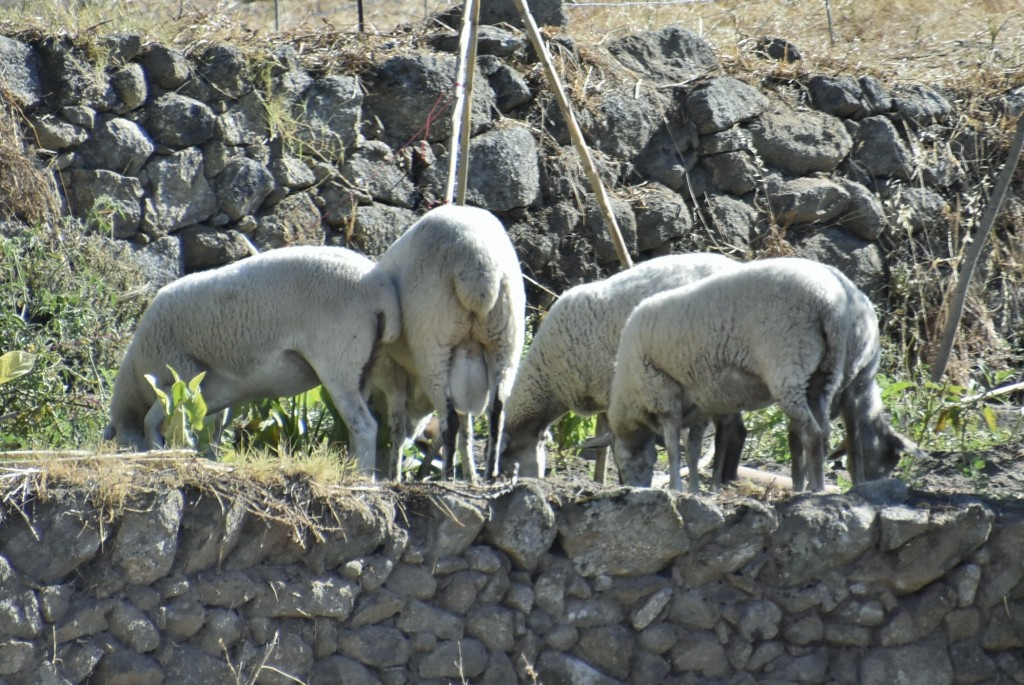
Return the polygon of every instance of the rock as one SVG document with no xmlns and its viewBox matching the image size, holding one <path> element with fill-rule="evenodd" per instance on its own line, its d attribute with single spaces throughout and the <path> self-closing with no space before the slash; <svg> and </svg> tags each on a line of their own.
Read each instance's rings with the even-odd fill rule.
<svg viewBox="0 0 1024 685">
<path fill-rule="evenodd" d="M 100 513 L 81 495 L 68 500 L 66 506 L 46 506 L 36 503 L 31 510 L 31 528 L 27 525 L 28 521 L 20 517 L 12 519 L 6 526 L 2 551 L 3 555 L 15 569 L 42 584 L 61 582 L 82 566 L 96 557 L 109 536 L 110 528 L 100 524 Z M 0 572 L 0 585 L 7 581 L 6 575 Z"/>
<path fill-rule="evenodd" d="M 108 85 L 102 71 L 93 68 L 88 58 L 73 42 L 68 35 L 48 38 L 35 44 L 35 48 L 40 58 L 40 74 L 44 96 L 52 111 L 69 105 L 85 105 L 97 108 L 106 109 L 105 97 Z"/>
<path fill-rule="evenodd" d="M 314 174 L 304 162 L 295 157 L 286 155 L 271 161 L 270 170 L 278 187 L 285 188 L 290 191 L 303 190 L 313 185 L 316 181 Z"/>
<path fill-rule="evenodd" d="M 30 117 L 30 122 L 37 142 L 40 147 L 47 150 L 60 151 L 80 144 L 86 140 L 88 136 L 87 132 L 81 127 L 58 118 L 50 113 Z"/>
<path fill-rule="evenodd" d="M 927 511 L 908 507 L 890 506 L 881 509 L 879 513 L 880 533 L 879 549 L 883 551 L 890 551 L 898 548 L 925 532 L 929 527 L 929 515 Z"/>
<path fill-rule="evenodd" d="M 143 48 L 141 60 L 150 83 L 159 88 L 166 90 L 173 90 L 183 85 L 191 77 L 191 70 L 188 60 L 181 51 L 156 43 L 149 43 Z"/>
<path fill-rule="evenodd" d="M 703 207 L 697 207 L 705 217 L 705 224 L 713 229 L 720 240 L 741 250 L 746 251 L 754 237 L 758 224 L 758 212 L 752 205 L 742 200 L 724 194 L 714 194 L 708 196 Z"/>
<path fill-rule="evenodd" d="M 792 63 L 802 60 L 802 54 L 797 46 L 782 38 L 770 36 L 766 36 L 759 39 L 755 47 L 754 51 L 758 56 L 773 59 L 787 63 Z"/>
<path fill-rule="evenodd" d="M 666 587 L 654 593 L 643 605 L 638 607 L 631 617 L 631 623 L 634 629 L 640 631 L 644 630 L 659 617 L 672 598 L 672 590 Z"/>
<path fill-rule="evenodd" d="M 208 105 L 192 98 L 173 93 L 169 93 L 159 97 L 147 108 L 147 127 L 154 140 L 159 143 L 178 148 L 200 145 L 210 139 L 214 133 L 216 117 Z"/>
<path fill-rule="evenodd" d="M 846 211 L 850 203 L 850 195 L 843 185 L 825 178 L 803 177 L 781 183 L 769 193 L 769 202 L 776 220 L 783 225 L 828 222 Z"/>
<path fill-rule="evenodd" d="M 137 510 L 126 510 L 119 527 L 113 538 L 111 548 L 111 561 L 129 583 L 147 585 L 165 576 L 172 566 L 177 549 L 178 529 L 181 521 L 184 502 L 181 490 L 173 489 L 156 496 Z"/>
<path fill-rule="evenodd" d="M 579 642 L 573 652 L 589 664 L 614 677 L 625 680 L 629 677 L 631 660 L 634 653 L 635 637 L 628 627 L 620 625 L 585 629 L 580 632 Z"/>
<path fill-rule="evenodd" d="M 153 211 L 147 213 L 147 221 L 157 235 L 165 235 L 181 228 L 198 224 L 209 220 L 217 210 L 217 197 L 204 172 L 204 161 L 202 153 L 197 148 L 188 148 L 167 156 L 154 157 L 146 166 L 145 171 L 149 193 L 147 208 Z"/>
<path fill-rule="evenodd" d="M 877 240 L 888 223 L 881 202 L 877 196 L 862 185 L 854 181 L 840 177 L 834 180 L 849 194 L 849 202 L 845 209 L 836 220 L 836 224 L 863 240 Z"/>
<path fill-rule="evenodd" d="M 704 75 L 719 66 L 713 46 L 694 32 L 674 26 L 658 30 L 631 34 L 608 43 L 608 51 L 629 70 L 644 75 L 660 83 L 682 83 Z"/>
<path fill-rule="evenodd" d="M 204 626 L 206 619 L 206 613 L 204 608 L 197 600 L 186 595 L 175 598 L 158 608 L 155 614 L 156 624 L 167 637 L 176 642 L 184 642 L 194 636 Z"/>
<path fill-rule="evenodd" d="M 543 490 L 537 484 L 521 483 L 515 489 L 511 496 L 504 497 L 497 502 L 490 520 L 485 525 L 485 534 L 488 541 L 508 555 L 516 567 L 529 571 L 535 570 L 539 562 L 549 549 L 557 536 L 554 512 L 546 500 Z"/>
<path fill-rule="evenodd" d="M 638 173 L 650 181 L 662 184 L 674 191 L 689 194 L 690 182 L 688 175 L 697 164 L 698 156 L 694 149 L 698 146 L 699 137 L 695 126 L 683 115 L 670 111 L 666 113 L 666 121 L 654 132 L 649 143 L 634 159 L 634 164 Z"/>
<path fill-rule="evenodd" d="M 494 0 L 494 2 L 482 3 L 480 9 L 480 23 L 485 24 L 498 24 L 507 23 L 516 27 L 523 27 L 522 17 L 513 0 Z M 564 8 L 564 0 L 536 0 L 529 5 L 531 14 L 537 26 L 548 26 L 565 27 L 568 22 L 568 16 Z"/>
<path fill-rule="evenodd" d="M 357 661 L 349 658 L 338 656 L 333 656 L 326 659 L 317 661 L 310 673 L 309 683 L 345 683 L 345 685 L 380 685 L 381 681 L 376 677 L 372 671 Z"/>
<path fill-rule="evenodd" d="M 185 273 L 191 273 L 224 265 L 254 254 L 255 250 L 251 243 L 238 231 L 221 231 L 205 226 L 193 226 L 180 231 L 182 261 Z"/>
<path fill-rule="evenodd" d="M 340 173 L 348 184 L 366 193 L 375 201 L 389 205 L 413 209 L 415 205 L 418 192 L 411 176 L 414 164 L 414 151 L 408 148 L 406 153 L 396 153 L 386 144 L 380 141 L 366 141 L 358 146 L 346 159 Z"/>
<path fill-rule="evenodd" d="M 9 640 L 0 640 L 0 676 L 10 675 L 18 672 L 35 660 L 35 648 L 32 642 L 7 639 Z"/>
<path fill-rule="evenodd" d="M 724 519 L 716 534 L 709 534 L 700 538 L 687 553 L 676 559 L 673 569 L 673 576 L 682 586 L 693 587 L 719 581 L 728 574 L 736 572 L 761 553 L 778 526 L 777 516 L 773 510 L 752 501 L 746 501 L 744 505 L 731 510 L 728 517 Z"/>
<path fill-rule="evenodd" d="M 127 119 L 115 117 L 111 118 L 107 117 L 101 119 L 87 141 L 77 147 L 75 159 L 78 166 L 85 169 L 104 169 L 128 176 L 137 175 L 155 149 L 148 135 L 135 123 Z"/>
<path fill-rule="evenodd" d="M 587 195 L 584 208 L 582 235 L 588 238 L 593 246 L 594 256 L 599 264 L 606 264 L 610 262 L 618 261 L 619 257 L 607 229 L 604 215 L 593 195 Z M 636 252 L 636 220 L 630 203 L 614 197 L 609 197 L 609 203 L 627 251 L 633 256 Z"/>
<path fill-rule="evenodd" d="M 234 46 L 225 44 L 216 44 L 208 47 L 198 55 L 196 68 L 198 75 L 210 86 L 211 96 L 214 100 L 235 100 L 251 91 L 252 87 L 248 72 L 248 63 L 242 50 Z"/>
<path fill-rule="evenodd" d="M 441 640 L 462 640 L 464 633 L 464 623 L 462 618 L 454 614 L 446 612 L 419 601 L 409 601 L 395 620 L 395 626 L 405 634 L 426 633 L 434 636 Z"/>
<path fill-rule="evenodd" d="M 792 175 L 804 175 L 815 172 L 832 172 L 850 152 L 853 146 L 853 141 L 840 121 L 832 116 L 814 111 L 798 112 L 777 107 L 761 115 L 758 120 L 747 125 L 754 146 L 765 164 Z"/>
<path fill-rule="evenodd" d="M 865 99 L 860 83 L 852 77 L 846 76 L 819 75 L 811 76 L 807 83 L 808 92 L 810 96 L 811 102 L 816 109 L 831 115 L 842 118 L 861 118 L 871 112 Z"/>
<path fill-rule="evenodd" d="M 696 125 L 699 134 L 706 135 L 726 130 L 737 124 L 751 120 L 766 110 L 769 105 L 767 98 L 756 88 L 729 76 L 719 76 L 711 79 L 693 90 L 686 98 L 686 111 Z"/>
<path fill-rule="evenodd" d="M 492 654 L 496 652 L 512 652 L 516 639 L 517 615 L 515 611 L 497 606 L 487 606 L 475 609 L 469 613 L 466 619 L 466 632 L 472 637 L 480 641 Z"/>
<path fill-rule="evenodd" d="M 271 137 L 271 133 L 268 123 L 268 107 L 257 93 L 251 92 L 242 96 L 237 100 L 230 103 L 224 113 L 216 117 L 215 128 L 217 139 L 226 145 L 235 146 L 241 146 L 249 144 L 253 141 L 261 141 Z"/>
<path fill-rule="evenodd" d="M 906 84 L 894 87 L 892 91 L 892 109 L 896 116 L 919 126 L 935 123 L 945 123 L 952 114 L 952 106 L 946 98 L 935 90 L 921 84 Z"/>
<path fill-rule="evenodd" d="M 160 634 L 157 628 L 141 610 L 126 602 L 121 601 L 115 603 L 107 616 L 109 632 L 121 642 L 136 652 L 143 653 L 154 651 L 160 644 Z"/>
<path fill-rule="evenodd" d="M 142 217 L 141 200 L 143 196 L 142 186 L 137 179 L 105 170 L 72 169 L 67 186 L 69 207 L 74 214 L 86 219 L 91 227 L 115 238 L 124 239 L 131 238 L 137 233 Z"/>
<path fill-rule="evenodd" d="M 580 659 L 561 652 L 548 650 L 542 653 L 536 664 L 536 672 L 541 682 L 553 685 L 617 685 L 621 682 L 605 674 Z"/>
<path fill-rule="evenodd" d="M 780 512 L 778 531 L 772 537 L 768 560 L 760 576 L 764 581 L 778 586 L 793 586 L 802 584 L 820 576 L 830 569 L 839 568 L 858 558 L 866 551 L 878 543 L 878 531 L 875 522 L 877 515 L 874 508 L 865 504 L 838 497 L 798 497 Z"/>
<path fill-rule="evenodd" d="M 268 651 L 268 656 L 265 667 L 261 668 L 257 682 L 263 685 L 292 685 L 297 682 L 307 682 L 307 675 L 313 666 L 314 658 L 312 649 L 300 636 L 289 633 L 282 633 L 273 649 Z"/>
<path fill-rule="evenodd" d="M 345 655 L 365 665 L 377 668 L 391 668 L 405 665 L 411 653 L 411 648 L 408 640 L 401 632 L 394 628 L 383 626 L 365 626 L 355 630 L 344 631 L 339 638 L 339 649 Z"/>
<path fill-rule="evenodd" d="M 114 685 L 127 685 L 131 683 L 162 682 L 164 675 L 163 669 L 154 659 L 117 645 L 99 661 L 94 676 L 97 680 Z"/>
<path fill-rule="evenodd" d="M 25 109 L 33 109 L 41 103 L 43 96 L 43 87 L 40 71 L 41 66 L 38 54 L 27 44 L 6 36 L 0 36 L 0 84 L 18 106 Z"/>
<path fill-rule="evenodd" d="M 421 678 L 474 678 L 482 674 L 487 665 L 488 655 L 482 644 L 476 640 L 472 638 L 458 641 L 441 641 L 434 650 L 425 657 L 418 665 L 417 672 Z"/>
<path fill-rule="evenodd" d="M 675 239 L 685 236 L 692 229 L 692 220 L 689 209 L 682 197 L 672 191 L 666 186 L 656 183 L 649 183 L 636 191 L 638 201 L 634 206 L 634 213 L 636 221 L 637 250 L 643 252 L 656 249 Z"/>
<path fill-rule="evenodd" d="M 53 642 L 58 643 L 67 642 L 98 634 L 107 630 L 108 626 L 107 614 L 111 608 L 110 604 L 90 599 L 83 599 L 72 609 L 66 620 L 59 625 L 53 633 Z M 30 637 L 26 635 L 18 635 L 14 636 Z M 19 624 L 13 623 L 14 628 Z"/>
<path fill-rule="evenodd" d="M 259 207 L 274 188 L 274 180 L 272 175 L 261 163 L 245 158 L 237 158 L 228 162 L 223 171 L 217 176 L 215 184 L 219 210 L 225 212 L 232 220 L 237 221 L 246 215 L 251 214 Z"/>
<path fill-rule="evenodd" d="M 584 134 L 594 148 L 610 156 L 630 160 L 648 145 L 655 132 L 662 123 L 662 114 L 666 106 L 660 94 L 654 92 L 643 98 L 634 97 L 633 92 L 620 89 L 612 89 L 598 95 L 580 115 L 580 125 Z"/>
<path fill-rule="evenodd" d="M 718 678 L 727 675 L 731 669 L 725 651 L 717 638 L 713 633 L 705 632 L 694 632 L 678 643 L 671 651 L 671 659 L 673 668 L 680 672 L 693 672 L 707 678 Z"/>
<path fill-rule="evenodd" d="M 425 53 L 390 57 L 376 67 L 376 73 L 367 81 L 366 109 L 377 117 L 383 126 L 383 140 L 395 146 L 403 145 L 414 139 L 422 139 L 428 142 L 447 142 L 451 132 L 452 109 L 444 110 L 429 122 L 424 119 L 435 107 L 439 94 L 450 91 L 456 68 L 456 58 L 450 55 Z M 471 135 L 478 135 L 492 118 L 491 107 L 495 97 L 486 79 L 477 75 L 474 80 Z"/>
<path fill-rule="evenodd" d="M 397 565 L 385 583 L 385 587 L 405 596 L 423 600 L 430 600 L 436 592 L 438 583 L 431 573 L 429 569 L 423 566 L 403 563 Z"/>
<path fill-rule="evenodd" d="M 881 249 L 875 242 L 861 239 L 840 228 L 830 227 L 817 232 L 799 244 L 797 252 L 799 256 L 835 266 L 877 303 L 883 302 L 883 290 L 887 282 L 886 269 Z"/>
<path fill-rule="evenodd" d="M 890 120 L 883 116 L 873 116 L 860 121 L 855 134 L 855 143 L 851 157 L 865 172 L 874 177 L 893 177 L 901 179 L 909 179 L 914 170 L 913 157 Z"/>
<path fill-rule="evenodd" d="M 937 233 L 944 230 L 950 208 L 943 196 L 930 188 L 914 187 L 902 187 L 888 205 L 889 222 L 895 226 L 901 226 L 911 233 Z"/>
<path fill-rule="evenodd" d="M 247 608 L 247 614 L 252 617 L 277 618 L 295 618 L 324 617 L 344 621 L 351 615 L 355 605 L 355 600 L 360 592 L 358 583 L 330 575 L 315 576 L 310 574 L 306 577 L 288 581 L 274 581 L 261 588 Z"/>
<path fill-rule="evenodd" d="M 181 524 L 178 560 L 174 567 L 187 577 L 212 568 L 218 565 L 230 554 L 237 544 L 245 518 L 245 506 L 240 502 L 219 501 L 213 498 L 204 498 L 187 508 Z"/>
<path fill-rule="evenodd" d="M 688 549 L 691 543 L 685 533 L 684 523 L 674 506 L 670 495 L 665 491 L 640 489 L 619 489 L 597 494 L 589 501 L 570 504 L 563 509 L 558 521 L 559 541 L 579 574 L 587 577 L 601 574 L 618 575 L 640 575 L 658 572 L 674 558 Z"/>
<path fill-rule="evenodd" d="M 702 167 L 709 173 L 714 186 L 721 191 L 735 195 L 744 195 L 755 190 L 762 178 L 762 171 L 758 166 L 753 156 L 749 153 L 740 151 L 703 156 L 701 160 Z"/>
<path fill-rule="evenodd" d="M 493 55 L 485 55 L 478 56 L 478 66 L 482 74 L 486 76 L 488 82 L 495 94 L 495 104 L 498 110 L 505 115 L 520 106 L 529 103 L 534 99 L 534 95 L 525 79 L 514 69 Z"/>
<path fill-rule="evenodd" d="M 418 219 L 418 215 L 410 210 L 375 204 L 370 206 L 358 207 L 350 235 L 346 237 L 346 243 L 351 240 L 350 246 L 372 257 L 378 257 L 403 233 Z"/>
<path fill-rule="evenodd" d="M 189 645 L 176 645 L 172 643 L 167 646 L 158 657 L 163 667 L 164 682 L 179 685 L 207 685 L 211 683 L 226 683 L 235 682 L 237 674 L 222 653 L 218 656 L 209 655 Z M 254 663 L 250 668 L 258 668 Z"/>
<path fill-rule="evenodd" d="M 304 122 L 297 132 L 298 139 L 317 156 L 326 160 L 338 161 L 343 159 L 345 151 L 355 143 L 362 118 L 364 95 L 359 83 L 353 76 L 328 76 L 314 82 L 296 106 L 294 114 Z"/>
<path fill-rule="evenodd" d="M 946 648 L 945 641 L 940 638 L 935 638 L 922 644 L 886 649 L 875 648 L 864 652 L 860 661 L 860 682 L 864 685 L 886 685 L 896 682 L 926 682 L 938 685 L 954 683 L 953 667 Z"/>
<path fill-rule="evenodd" d="M 321 225 L 321 215 L 309 193 L 295 193 L 287 197 L 267 211 L 261 212 L 257 218 L 257 226 L 252 238 L 255 245 L 260 251 L 291 245 L 324 245 L 324 231 Z"/>
<path fill-rule="evenodd" d="M 148 98 L 148 90 L 145 73 L 141 65 L 134 63 L 124 65 L 110 76 L 110 91 L 108 96 L 111 111 L 118 114 L 125 114 L 142 106 Z"/>
</svg>

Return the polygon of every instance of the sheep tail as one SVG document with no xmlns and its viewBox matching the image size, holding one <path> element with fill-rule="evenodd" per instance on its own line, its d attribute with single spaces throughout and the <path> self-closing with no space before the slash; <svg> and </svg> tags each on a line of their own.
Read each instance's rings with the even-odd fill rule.
<svg viewBox="0 0 1024 685">
<path fill-rule="evenodd" d="M 487 264 L 467 264 L 466 267 L 457 271 L 454 280 L 454 289 L 459 302 L 469 311 L 479 316 L 484 316 L 494 308 L 501 290 L 502 280 L 500 272 Z"/>
<path fill-rule="evenodd" d="M 393 285 L 388 281 L 380 288 L 377 317 L 378 323 L 378 334 L 382 343 L 389 344 L 394 342 L 400 337 L 402 330 L 401 310 L 397 292 Z"/>
</svg>

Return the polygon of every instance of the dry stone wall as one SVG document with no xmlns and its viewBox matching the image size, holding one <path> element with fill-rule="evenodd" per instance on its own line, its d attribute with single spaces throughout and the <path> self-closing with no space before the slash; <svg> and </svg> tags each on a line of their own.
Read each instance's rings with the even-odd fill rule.
<svg viewBox="0 0 1024 685">
<path fill-rule="evenodd" d="M 1024 681 L 1024 561 L 1024 511 L 1019 506 L 969 497 L 933 498 L 908 492 L 899 481 L 878 481 L 843 495 L 804 495 L 773 505 L 751 499 L 699 497 L 657 490 L 607 489 L 582 496 L 529 480 L 504 491 L 412 486 L 390 490 L 363 487 L 325 501 L 297 484 L 282 499 L 304 517 L 256 516 L 237 498 L 219 498 L 197 487 L 163 490 L 135 500 L 111 520 L 78 489 L 20 503 L 18 493 L 8 493 L 0 547 L 0 683 L 25 683 L 451 683 L 577 685 L 717 683 L 1015 683 Z M 295 521 L 320 521 L 322 538 Z"/>
<path fill-rule="evenodd" d="M 375 256 L 443 193 L 458 35 L 439 24 L 435 34 L 348 44 L 328 35 L 332 60 L 311 60 L 318 47 L 280 43 L 259 48 L 201 44 L 187 51 L 124 34 L 105 36 L 89 49 L 64 37 L 0 36 L 0 90 L 26 114 L 25 131 L 40 162 L 49 165 L 68 212 L 102 223 L 157 284 L 270 248 L 303 243 L 346 245 Z M 668 27 L 615 39 L 582 55 L 570 37 L 553 38 L 551 47 L 568 76 L 583 63 L 596 74 L 576 112 L 608 184 L 615 189 L 614 210 L 630 251 L 638 258 L 700 247 L 753 256 L 774 240 L 773 227 L 800 253 L 838 266 L 878 300 L 888 281 L 880 236 L 887 227 L 935 235 L 933 250 L 946 250 L 950 207 L 972 207 L 960 196 L 972 179 L 985 177 L 984 141 L 947 95 L 920 84 L 886 86 L 876 79 L 793 72 L 792 78 L 758 81 L 724 74 L 714 46 L 681 27 Z M 508 228 L 528 274 L 554 291 L 615 269 L 616 256 L 566 131 L 525 35 L 513 28 L 484 25 L 474 93 L 468 200 L 496 212 Z M 1019 89 L 987 103 L 994 116 L 1015 116 L 1024 106 Z M 799 49 L 776 39 L 753 53 L 763 60 L 794 60 Z M 552 23 L 565 23 L 558 2 L 540 11 Z"/>
</svg>

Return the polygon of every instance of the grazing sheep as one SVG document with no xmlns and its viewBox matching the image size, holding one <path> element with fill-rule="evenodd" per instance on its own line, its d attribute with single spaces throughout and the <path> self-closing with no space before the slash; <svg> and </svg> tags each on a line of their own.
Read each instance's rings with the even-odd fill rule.
<svg viewBox="0 0 1024 685">
<path fill-rule="evenodd" d="M 379 344 L 393 342 L 400 336 L 401 320 L 397 294 L 388 277 L 373 269 L 372 261 L 347 249 L 331 247 L 291 247 L 260 254 L 215 270 L 188 275 L 161 289 L 142 317 L 115 379 L 109 423 L 103 436 L 142 451 L 163 446 L 160 428 L 164 412 L 145 376 L 152 373 L 163 390 L 172 383 L 168 364 L 187 380 L 205 370 L 201 390 L 211 416 L 241 401 L 295 395 L 323 383 L 351 432 L 351 449 L 364 473 L 373 473 L 377 425 L 363 398 L 365 380 Z"/>
<path fill-rule="evenodd" d="M 916 445 L 894 431 L 885 420 L 874 377 L 880 353 L 877 320 L 871 301 L 836 269 L 804 259 L 780 258 L 760 261 L 648 299 L 636 308 L 623 330 L 614 373 L 608 417 L 615 437 L 615 458 L 627 484 L 649 485 L 652 477 L 655 432 L 664 436 L 673 471 L 679 472 L 679 430 L 706 422 L 710 416 L 759 408 L 775 402 L 788 418 L 794 489 L 802 490 L 807 477 L 812 491 L 824 488 L 824 460 L 832 412 L 840 410 L 846 424 L 850 473 L 855 483 L 888 475 L 897 464 L 899 450 L 916 451 Z M 696 456 L 688 449 L 686 460 L 695 474 Z"/>
<path fill-rule="evenodd" d="M 621 332 L 629 315 L 640 302 L 651 295 L 695 282 L 710 275 L 737 268 L 738 263 L 724 256 L 711 254 L 682 254 L 655 258 L 601 281 L 576 286 L 563 293 L 544 318 L 519 368 L 506 408 L 506 423 L 502 441 L 502 468 L 510 474 L 518 464 L 518 475 L 525 477 L 544 477 L 546 465 L 544 435 L 551 423 L 570 410 L 581 415 L 598 414 L 597 435 L 601 436 L 606 430 L 604 413 L 608 406 L 614 362 Z M 716 424 L 716 454 L 726 480 L 734 478 L 746 430 L 739 415 L 728 415 Z M 590 444 L 600 448 L 594 479 L 604 482 L 607 447 L 600 437 Z M 719 468 L 715 484 L 722 482 L 723 474 Z M 698 440 L 704 436 L 702 431 L 693 435 Z"/>
<path fill-rule="evenodd" d="M 408 377 L 403 380 L 391 370 L 392 381 L 382 388 L 387 396 L 391 426 L 410 426 L 406 416 L 409 394 L 418 387 L 439 415 L 446 478 L 454 474 L 453 454 L 458 431 L 465 478 L 476 478 L 472 451 L 472 417 L 489 409 L 488 474 L 493 474 L 497 441 L 503 423 L 503 406 L 508 395 L 522 349 L 524 335 L 525 295 L 519 260 L 501 222 L 487 210 L 465 206 L 445 205 L 429 211 L 400 237 L 380 258 L 377 268 L 393 280 L 403 312 L 403 331 L 399 339 L 382 348 Z M 393 463 L 398 461 L 407 434 L 396 444 L 393 439 Z"/>
</svg>

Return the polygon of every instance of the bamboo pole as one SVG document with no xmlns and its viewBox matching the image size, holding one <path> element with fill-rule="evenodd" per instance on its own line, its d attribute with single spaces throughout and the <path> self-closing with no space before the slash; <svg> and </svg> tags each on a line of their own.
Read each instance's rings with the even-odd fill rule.
<svg viewBox="0 0 1024 685">
<path fill-rule="evenodd" d="M 526 0 L 515 0 L 516 6 L 521 15 L 535 51 L 540 58 L 547 78 L 554 93 L 563 117 L 566 121 L 573 144 L 579 155 L 601 211 L 620 262 L 624 268 L 632 268 L 632 262 L 618 225 L 611 208 L 607 194 L 575 117 L 573 111 L 556 72 L 550 55 L 543 41 L 539 30 L 529 10 Z"/>
<path fill-rule="evenodd" d="M 472 94 L 476 60 L 479 13 L 481 0 L 466 0 L 463 16 L 463 25 L 460 34 L 459 59 L 456 76 L 456 97 L 453 110 L 448 175 L 444 197 L 447 203 L 464 204 L 467 184 L 469 156 L 468 151 L 472 112 Z"/>
<path fill-rule="evenodd" d="M 1024 114 L 1018 118 L 1016 132 L 1007 161 L 998 178 L 991 198 L 983 216 L 976 235 L 972 237 L 964 255 L 950 307 L 945 330 L 931 367 L 931 381 L 938 382 L 945 372 L 962 316 L 970 281 L 983 247 L 999 213 L 1024 145 Z"/>
</svg>

